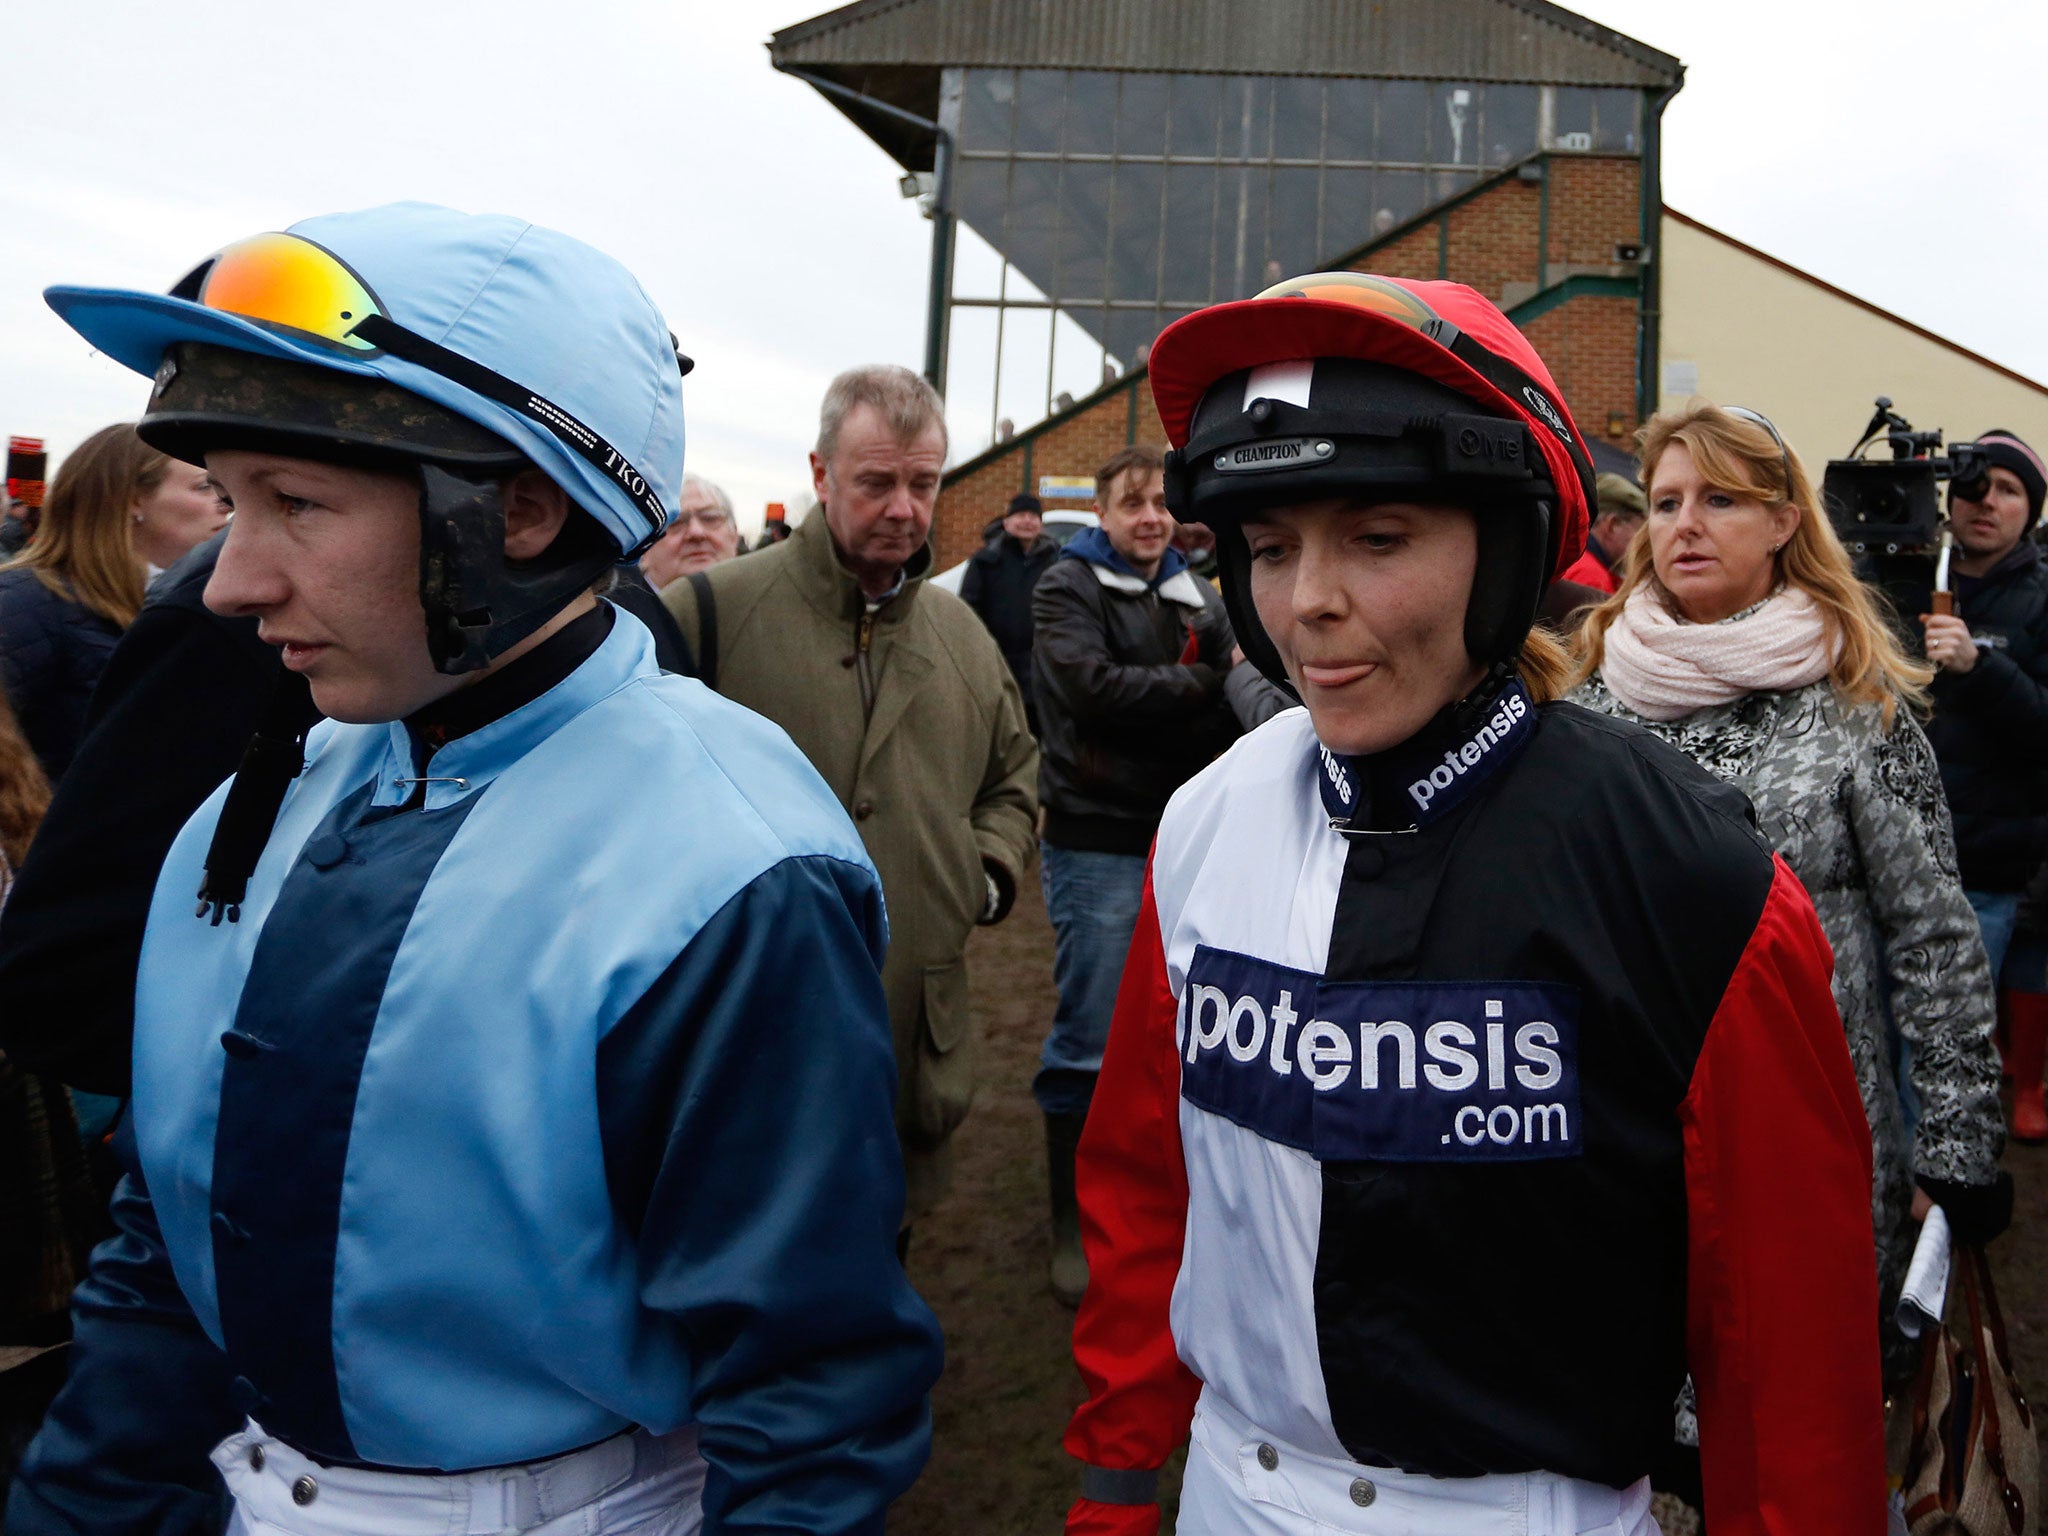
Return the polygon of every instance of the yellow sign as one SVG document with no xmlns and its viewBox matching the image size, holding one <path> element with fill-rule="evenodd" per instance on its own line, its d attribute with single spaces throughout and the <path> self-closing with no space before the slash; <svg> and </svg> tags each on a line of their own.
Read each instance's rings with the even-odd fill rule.
<svg viewBox="0 0 2048 1536">
<path fill-rule="evenodd" d="M 1092 501 L 1095 494 L 1095 482 L 1091 476 L 1043 475 L 1039 479 L 1038 495 L 1042 501 Z"/>
</svg>

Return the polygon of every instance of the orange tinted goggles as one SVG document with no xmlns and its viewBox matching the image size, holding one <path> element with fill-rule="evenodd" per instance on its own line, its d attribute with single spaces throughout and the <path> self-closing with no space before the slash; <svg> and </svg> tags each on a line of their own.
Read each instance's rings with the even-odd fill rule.
<svg viewBox="0 0 2048 1536">
<path fill-rule="evenodd" d="M 1290 279 L 1257 293 L 1257 299 L 1304 297 L 1326 302 L 1342 303 L 1389 316 L 1421 331 L 1441 318 L 1428 304 L 1411 291 L 1376 275 L 1350 272 L 1328 272 Z"/>
<path fill-rule="evenodd" d="M 378 350 L 373 343 L 353 333 L 366 318 L 384 313 L 365 283 L 338 257 L 309 241 L 284 233 L 267 233 L 248 238 L 224 249 L 208 265 L 193 297 L 205 306 L 366 352 Z"/>
</svg>

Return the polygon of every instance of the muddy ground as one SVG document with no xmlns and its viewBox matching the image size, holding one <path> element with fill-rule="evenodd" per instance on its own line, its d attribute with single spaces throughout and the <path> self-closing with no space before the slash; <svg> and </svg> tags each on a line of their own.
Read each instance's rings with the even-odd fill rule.
<svg viewBox="0 0 2048 1536">
<path fill-rule="evenodd" d="M 895 1508 L 889 1526 L 894 1536 L 1057 1536 L 1079 1475 L 1058 1444 L 1066 1419 L 1083 1394 L 1068 1348 L 1071 1317 L 1045 1290 L 1045 1193 L 1042 1125 L 1028 1087 L 1053 1002 L 1051 932 L 1033 883 L 1006 924 L 977 932 L 969 952 L 973 999 L 984 1037 L 979 1100 L 959 1139 L 959 1174 L 952 1196 L 914 1234 L 909 1264 L 912 1279 L 937 1312 L 946 1330 L 949 1360 L 934 1396 L 934 1456 L 922 1480 Z M 1993 1256 L 2022 1383 L 2048 1399 L 2048 1148 L 2014 1147 L 2006 1155 L 2020 1186 L 2015 1228 L 1994 1247 Z"/>
</svg>

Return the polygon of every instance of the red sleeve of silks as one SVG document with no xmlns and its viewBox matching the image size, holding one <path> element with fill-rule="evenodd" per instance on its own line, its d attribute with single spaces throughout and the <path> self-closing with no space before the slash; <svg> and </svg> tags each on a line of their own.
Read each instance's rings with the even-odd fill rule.
<svg viewBox="0 0 2048 1536">
<path fill-rule="evenodd" d="M 1697 1393 L 1706 1517 L 1716 1536 L 1874 1536 L 1885 1529 L 1885 1477 L 1875 1261 L 1871 1217 L 1872 1147 L 1855 1073 L 1830 986 L 1833 957 L 1805 889 L 1780 858 L 1766 904 L 1708 1030 L 1682 1110 L 1689 1211 L 1689 1354 Z"/>
<path fill-rule="evenodd" d="M 1617 589 L 1614 576 L 1598 557 L 1589 550 L 1584 553 L 1556 579 L 1572 582 L 1611 594 Z"/>
<path fill-rule="evenodd" d="M 1123 1472 L 1156 1469 L 1187 1436 L 1200 1383 L 1178 1357 L 1168 1318 L 1170 1299 L 1182 1260 L 1188 1190 L 1179 1129 L 1179 1063 L 1175 1037 L 1175 1000 L 1168 981 L 1156 902 L 1149 870 L 1101 1070 L 1077 1158 L 1077 1185 L 1090 1281 L 1074 1327 L 1074 1353 L 1090 1395 L 1071 1420 L 1063 1446 L 1089 1467 Z M 1156 1503 L 1108 1503 L 1083 1497 L 1068 1514 L 1068 1536 L 1152 1536 L 1160 1520 Z"/>
<path fill-rule="evenodd" d="M 1065 1528 L 1066 1536 L 1156 1536 L 1161 1520 L 1161 1511 L 1158 1503 L 1134 1504 L 1112 1504 L 1082 1498 L 1068 1512 Z"/>
</svg>

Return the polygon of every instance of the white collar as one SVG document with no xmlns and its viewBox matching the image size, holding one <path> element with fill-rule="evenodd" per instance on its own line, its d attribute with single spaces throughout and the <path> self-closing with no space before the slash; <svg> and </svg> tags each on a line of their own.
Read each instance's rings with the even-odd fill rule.
<svg viewBox="0 0 2048 1536">
<path fill-rule="evenodd" d="M 1206 606 L 1198 581 L 1189 569 L 1184 569 L 1159 584 L 1155 590 L 1161 599 L 1200 611 Z M 1135 596 L 1145 594 L 1150 584 L 1133 574 L 1118 571 L 1106 566 L 1089 562 L 1098 582 L 1110 589 Z"/>
</svg>

